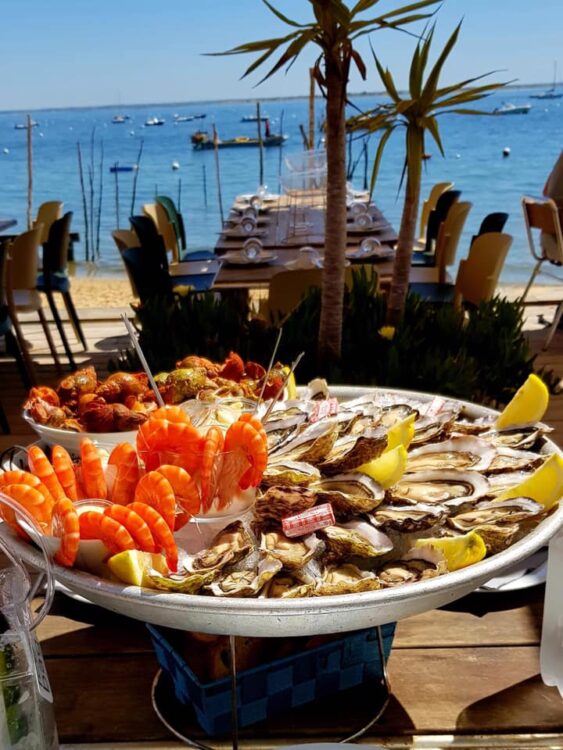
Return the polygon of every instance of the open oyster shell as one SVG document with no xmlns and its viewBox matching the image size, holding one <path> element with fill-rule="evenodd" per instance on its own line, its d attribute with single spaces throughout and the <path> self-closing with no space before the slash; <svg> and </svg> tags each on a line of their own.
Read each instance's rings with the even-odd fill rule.
<svg viewBox="0 0 563 750">
<path fill-rule="evenodd" d="M 262 483 L 267 486 L 276 485 L 301 485 L 306 486 L 320 479 L 320 473 L 318 469 L 307 463 L 303 462 L 285 460 L 281 460 L 276 463 L 270 463 L 267 467 L 262 478 Z"/>
<path fill-rule="evenodd" d="M 288 441 L 270 452 L 270 462 L 275 463 L 282 461 L 300 461 L 310 463 L 317 463 L 323 460 L 330 452 L 336 440 L 338 433 L 338 425 L 336 421 L 331 419 L 326 419 L 307 426 Z"/>
<path fill-rule="evenodd" d="M 517 524 L 511 525 L 486 524 L 475 527 L 475 530 L 484 541 L 487 551 L 487 555 L 495 554 L 505 549 L 515 542 L 523 533 L 521 529 Z"/>
<path fill-rule="evenodd" d="M 313 558 L 323 545 L 321 541 L 313 534 L 304 537 L 292 539 L 286 537 L 283 533 L 276 531 L 269 531 L 261 534 L 260 549 L 268 555 L 280 561 L 285 569 L 296 569 L 300 568 Z"/>
<path fill-rule="evenodd" d="M 382 407 L 381 413 L 379 421 L 379 425 L 387 430 L 399 422 L 404 420 L 411 415 L 414 414 L 416 419 L 418 417 L 419 413 L 418 409 L 406 403 L 398 403 Z"/>
<path fill-rule="evenodd" d="M 286 572 L 282 571 L 274 576 L 271 580 L 266 583 L 261 592 L 261 596 L 269 598 L 300 598 L 312 595 L 315 585 L 315 579 L 299 571 Z"/>
<path fill-rule="evenodd" d="M 324 478 L 310 485 L 310 489 L 317 493 L 318 501 L 322 503 L 331 503 L 336 517 L 340 519 L 345 519 L 351 516 L 369 512 L 378 506 L 383 500 L 385 493 L 381 486 L 370 477 L 359 472 L 353 472 Z"/>
<path fill-rule="evenodd" d="M 436 504 L 432 505 L 419 503 L 414 505 L 401 506 L 391 505 L 380 506 L 370 514 L 370 521 L 377 527 L 386 530 L 394 530 L 404 533 L 411 533 L 428 529 L 443 522 L 449 512 L 448 508 Z"/>
<path fill-rule="evenodd" d="M 188 558 L 185 564 L 186 569 L 191 572 L 199 572 L 207 570 L 219 570 L 228 565 L 234 564 L 250 552 L 254 547 L 254 541 L 241 521 L 236 521 L 226 527 L 217 534 L 210 546 L 192 557 Z"/>
<path fill-rule="evenodd" d="M 382 453 L 387 444 L 387 431 L 382 429 L 371 429 L 359 435 L 350 435 L 336 440 L 330 452 L 322 462 L 318 464 L 321 474 L 332 475 L 348 472 L 377 457 Z"/>
<path fill-rule="evenodd" d="M 412 559 L 410 560 L 400 560 L 389 562 L 377 570 L 377 575 L 383 587 L 387 588 L 395 586 L 435 577 L 448 571 L 443 561 L 432 562 L 422 559 Z"/>
<path fill-rule="evenodd" d="M 348 523 L 326 527 L 317 533 L 325 540 L 330 559 L 341 559 L 352 556 L 363 558 L 376 558 L 388 553 L 393 549 L 393 543 L 385 534 L 379 531 L 367 522 L 359 521 L 353 521 Z"/>
<path fill-rule="evenodd" d="M 528 498 L 521 497 L 500 502 L 494 501 L 478 503 L 471 509 L 448 518 L 447 523 L 452 527 L 464 532 L 474 529 L 483 525 L 512 525 L 529 520 L 545 512 L 544 506 Z"/>
<path fill-rule="evenodd" d="M 205 586 L 209 585 L 219 574 L 219 569 L 211 569 L 187 574 L 183 576 L 173 574 L 166 576 L 155 570 L 149 570 L 148 575 L 154 587 L 160 590 L 167 591 L 178 592 L 186 594 L 196 594 Z"/>
<path fill-rule="evenodd" d="M 256 565 L 249 569 L 239 570 L 228 573 L 219 579 L 211 583 L 206 589 L 215 596 L 228 597 L 251 597 L 257 595 L 261 588 L 282 569 L 282 562 L 266 555 Z"/>
<path fill-rule="evenodd" d="M 495 454 L 485 472 L 491 474 L 507 472 L 531 470 L 539 466 L 546 460 L 547 456 L 526 451 L 521 451 L 506 447 L 496 447 Z"/>
<path fill-rule="evenodd" d="M 410 445 L 411 450 L 428 442 L 442 440 L 449 434 L 456 415 L 454 411 L 434 416 L 424 416 L 417 419 L 414 424 L 415 432 Z"/>
<path fill-rule="evenodd" d="M 387 498 L 389 502 L 414 504 L 421 503 L 436 503 L 448 506 L 455 506 L 472 503 L 489 493 L 489 484 L 486 478 L 476 471 L 433 470 L 405 474 L 402 479 L 387 492 Z"/>
<path fill-rule="evenodd" d="M 406 472 L 411 473 L 437 470 L 480 471 L 485 471 L 491 464 L 498 450 L 488 442 L 478 437 L 468 436 L 459 436 L 440 443 L 426 445 L 409 452 Z"/>
<path fill-rule="evenodd" d="M 254 508 L 254 516 L 258 523 L 267 523 L 272 521 L 278 523 L 285 517 L 299 513 L 314 506 L 317 500 L 317 494 L 306 488 L 297 486 L 272 486 L 263 494 L 257 498 Z"/>
<path fill-rule="evenodd" d="M 482 438 L 488 440 L 494 445 L 498 447 L 506 447 L 514 449 L 523 450 L 531 449 L 542 436 L 552 430 L 549 427 L 540 423 L 531 425 L 516 426 L 512 428 L 499 431 L 493 430 L 481 433 Z"/>
<path fill-rule="evenodd" d="M 328 566 L 323 569 L 320 580 L 318 581 L 313 593 L 314 596 L 321 596 L 336 595 L 348 593 L 355 593 L 378 589 L 380 588 L 380 583 L 376 575 L 370 571 L 361 570 L 355 566 L 350 564 L 338 566 Z"/>
<path fill-rule="evenodd" d="M 493 498 L 499 495 L 506 490 L 520 484 L 531 476 L 533 472 L 519 471 L 515 471 L 513 472 L 507 472 L 499 474 L 493 474 L 488 476 L 487 479 L 489 485 L 489 489 L 487 493 L 487 498 Z"/>
</svg>

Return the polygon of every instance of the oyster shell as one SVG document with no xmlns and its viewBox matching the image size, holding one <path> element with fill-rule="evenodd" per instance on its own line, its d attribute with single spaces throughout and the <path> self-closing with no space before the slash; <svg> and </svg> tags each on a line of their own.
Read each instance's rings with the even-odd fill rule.
<svg viewBox="0 0 563 750">
<path fill-rule="evenodd" d="M 218 533 L 213 540 L 211 545 L 194 556 L 187 559 L 185 566 L 189 572 L 200 572 L 208 570 L 219 570 L 228 565 L 234 564 L 250 552 L 254 547 L 254 542 L 249 533 L 240 520 L 230 524 Z"/>
<path fill-rule="evenodd" d="M 406 472 L 411 473 L 436 470 L 462 470 L 484 471 L 489 467 L 497 451 L 489 442 L 473 436 L 459 436 L 437 444 L 426 445 L 409 452 Z"/>
<path fill-rule="evenodd" d="M 379 456 L 387 446 L 387 431 L 382 429 L 371 429 L 359 435 L 350 435 L 336 440 L 330 452 L 323 461 L 319 464 L 319 468 L 323 474 L 332 475 L 350 471 Z"/>
<path fill-rule="evenodd" d="M 400 560 L 389 562 L 377 570 L 377 575 L 383 587 L 387 588 L 395 586 L 435 577 L 446 572 L 445 564 L 441 563 L 437 564 L 423 559 L 413 559 L 409 560 Z"/>
<path fill-rule="evenodd" d="M 536 425 L 524 426 L 500 431 L 492 430 L 480 434 L 482 438 L 488 440 L 494 445 L 498 447 L 508 447 L 514 449 L 526 450 L 532 448 L 535 444 L 548 430 L 542 426 Z"/>
<path fill-rule="evenodd" d="M 485 525 L 493 525 L 497 526 L 517 524 L 542 514 L 545 510 L 542 505 L 528 498 L 521 497 L 499 502 L 495 501 L 479 503 L 470 510 L 451 516 L 447 521 L 449 525 L 463 532 Z"/>
<path fill-rule="evenodd" d="M 505 549 L 515 542 L 522 532 L 518 525 L 510 525 L 502 526 L 494 524 L 485 524 L 475 528 L 475 530 L 484 541 L 487 551 L 487 555 L 495 554 Z"/>
<path fill-rule="evenodd" d="M 352 556 L 364 558 L 376 558 L 393 550 L 393 543 L 385 534 L 379 531 L 367 522 L 359 521 L 353 521 L 345 524 L 330 526 L 324 528 L 317 533 L 325 540 L 329 554 L 332 559 L 340 559 Z"/>
<path fill-rule="evenodd" d="M 301 598 L 311 595 L 315 586 L 315 581 L 312 577 L 304 575 L 300 571 L 282 572 L 277 574 L 269 581 L 265 584 L 260 595 L 269 598 Z"/>
<path fill-rule="evenodd" d="M 370 477 L 359 472 L 343 474 L 339 474 L 332 477 L 327 477 L 310 485 L 310 489 L 317 493 L 318 501 L 331 503 L 336 517 L 340 519 L 369 512 L 378 506 L 383 500 L 385 493 L 381 486 Z"/>
<path fill-rule="evenodd" d="M 177 592 L 187 594 L 195 594 L 199 592 L 201 588 L 210 584 L 219 574 L 219 569 L 212 569 L 187 574 L 183 576 L 173 574 L 166 576 L 155 570 L 150 570 L 147 575 L 155 588 L 159 590 Z"/>
<path fill-rule="evenodd" d="M 338 566 L 327 566 L 322 572 L 321 577 L 314 590 L 313 595 L 318 596 L 336 595 L 348 593 L 355 593 L 378 589 L 380 588 L 380 583 L 376 575 L 370 571 L 361 570 L 355 566 L 350 564 Z"/>
<path fill-rule="evenodd" d="M 268 449 L 270 452 L 281 446 L 295 436 L 299 429 L 308 420 L 308 412 L 305 404 L 297 401 L 293 401 L 285 403 L 285 408 L 274 408 L 269 418 L 263 425 L 267 435 Z"/>
<path fill-rule="evenodd" d="M 284 461 L 282 460 L 276 463 L 272 463 L 267 466 L 262 478 L 262 483 L 268 486 L 275 485 L 308 485 L 320 479 L 320 473 L 318 469 L 307 463 L 294 461 Z"/>
<path fill-rule="evenodd" d="M 273 486 L 257 499 L 254 508 L 254 516 L 259 523 L 266 523 L 271 521 L 279 523 L 284 517 L 296 514 L 308 509 L 314 506 L 317 500 L 316 494 L 308 489 L 303 487 L 293 486 Z"/>
<path fill-rule="evenodd" d="M 227 597 L 235 596 L 240 597 L 250 597 L 255 596 L 268 581 L 282 569 L 282 562 L 266 555 L 256 565 L 249 569 L 233 571 L 213 582 L 205 588 L 211 593 L 216 596 Z"/>
<path fill-rule="evenodd" d="M 401 480 L 388 491 L 387 495 L 389 502 L 400 503 L 437 503 L 449 506 L 456 506 L 474 502 L 489 493 L 489 484 L 486 478 L 476 471 L 457 471 L 435 470 L 405 474 Z"/>
<path fill-rule="evenodd" d="M 420 503 L 415 505 L 403 506 L 385 505 L 378 508 L 370 515 L 371 523 L 386 530 L 391 529 L 404 533 L 411 533 L 431 528 L 445 519 L 449 512 L 446 507 L 439 505 L 431 505 Z"/>
<path fill-rule="evenodd" d="M 304 537 L 293 539 L 286 537 L 283 533 L 276 531 L 269 531 L 261 534 L 260 549 L 268 555 L 280 561 L 285 569 L 296 569 L 300 568 L 313 558 L 322 545 L 321 541 L 313 534 Z"/>
<path fill-rule="evenodd" d="M 526 451 L 521 451 L 506 447 L 495 448 L 496 453 L 485 471 L 488 474 L 519 471 L 536 468 L 546 460 L 547 456 Z"/>
<path fill-rule="evenodd" d="M 496 497 L 506 490 L 520 484 L 531 476 L 533 472 L 516 471 L 512 472 L 507 472 L 499 474 L 493 474 L 488 476 L 487 479 L 489 485 L 489 489 L 487 493 L 487 498 L 492 498 Z"/>
<path fill-rule="evenodd" d="M 338 433 L 338 423 L 332 419 L 326 419 L 307 426 L 289 440 L 270 453 L 270 462 L 275 463 L 288 460 L 315 463 L 322 461 L 330 452 L 336 440 Z"/>
<path fill-rule="evenodd" d="M 403 403 L 397 403 L 382 408 L 379 423 L 379 425 L 386 428 L 387 430 L 397 423 L 403 421 L 412 414 L 417 415 L 414 417 L 418 419 L 419 411 L 411 405 Z"/>
<path fill-rule="evenodd" d="M 421 417 L 415 421 L 414 425 L 415 431 L 411 444 L 411 448 L 414 448 L 430 441 L 434 441 L 443 440 L 449 433 L 456 415 L 454 412 L 447 412 L 436 416 L 427 416 Z"/>
<path fill-rule="evenodd" d="M 306 398 L 309 400 L 324 400 L 329 398 L 330 396 L 328 384 L 326 380 L 321 378 L 316 378 L 311 381 L 308 384 L 306 392 Z"/>
</svg>

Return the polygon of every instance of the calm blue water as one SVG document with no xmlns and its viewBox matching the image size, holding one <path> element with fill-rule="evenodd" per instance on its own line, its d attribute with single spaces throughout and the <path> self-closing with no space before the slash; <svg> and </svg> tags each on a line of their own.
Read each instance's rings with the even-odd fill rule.
<svg viewBox="0 0 563 750">
<path fill-rule="evenodd" d="M 110 233 L 117 226 L 115 180 L 108 167 L 116 161 L 124 165 L 136 163 L 141 138 L 145 142 L 138 179 L 135 213 L 141 213 L 141 204 L 152 201 L 156 191 L 180 199 L 191 250 L 214 246 L 220 226 L 213 151 L 192 152 L 189 135 L 199 127 L 208 128 L 215 123 L 222 138 L 256 134 L 256 124 L 240 122 L 242 115 L 255 114 L 255 105 L 247 102 L 227 102 L 63 110 L 34 111 L 33 117 L 40 125 L 34 129 L 34 211 L 43 200 L 63 199 L 66 210 L 74 210 L 73 231 L 85 233 L 77 160 L 77 141 L 81 144 L 86 171 L 90 162 L 90 136 L 95 127 L 95 172 L 96 192 L 99 188 L 100 139 L 104 147 L 103 193 L 100 240 L 100 271 L 110 273 L 122 267 Z M 506 211 L 511 216 L 506 230 L 515 237 L 503 275 L 503 281 L 526 281 L 532 268 L 519 202 L 523 194 L 540 195 L 547 176 L 563 145 L 563 99 L 546 102 L 530 100 L 526 90 L 513 90 L 491 96 L 480 108 L 490 110 L 506 101 L 534 104 L 528 116 L 476 117 L 444 116 L 440 124 L 447 155 L 441 159 L 433 142 L 426 145 L 433 158 L 427 161 L 423 184 L 423 197 L 435 181 L 451 180 L 463 192 L 462 199 L 473 202 L 458 257 L 464 257 L 470 238 L 487 212 Z M 0 112 L 0 217 L 17 217 L 20 229 L 25 227 L 27 178 L 26 157 L 26 131 L 14 130 L 14 124 L 25 121 L 25 113 Z M 279 189 L 280 155 L 303 150 L 298 125 L 307 123 L 307 100 L 264 101 L 261 112 L 270 116 L 272 132 L 278 132 L 283 115 L 283 131 L 290 136 L 283 148 L 265 149 L 265 181 L 272 192 Z M 226 210 L 237 193 L 255 191 L 258 184 L 258 149 L 221 150 L 220 161 L 224 205 Z M 395 226 L 399 223 L 403 200 L 396 198 L 403 157 L 402 136 L 396 135 L 388 145 L 374 199 Z M 126 228 L 131 206 L 133 173 L 119 174 L 119 223 Z M 190 114 L 206 111 L 207 119 L 174 125 L 173 113 Z M 146 119 L 157 116 L 167 120 L 163 127 L 142 127 Z M 131 119 L 121 126 L 110 123 L 113 114 L 129 114 Z M 353 182 L 359 188 L 363 183 L 363 161 L 359 162 Z M 366 96 L 353 99 L 361 109 L 368 108 L 375 98 Z M 368 147 L 371 159 L 375 151 L 376 140 L 373 136 Z M 76 246 L 77 260 L 84 257 L 84 244 Z M 317 116 L 320 121 L 323 102 L 317 100 Z M 512 150 L 509 159 L 502 158 L 505 146 Z M 170 166 L 175 159 L 181 166 L 176 172 Z M 360 146 L 354 145 L 354 158 Z"/>
</svg>

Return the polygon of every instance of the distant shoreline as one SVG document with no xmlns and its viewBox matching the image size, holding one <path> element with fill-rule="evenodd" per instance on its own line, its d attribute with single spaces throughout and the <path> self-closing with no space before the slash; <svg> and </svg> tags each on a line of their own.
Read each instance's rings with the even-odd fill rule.
<svg viewBox="0 0 563 750">
<path fill-rule="evenodd" d="M 112 110 L 116 112 L 126 109 L 166 106 L 180 106 L 197 105 L 247 103 L 289 101 L 308 100 L 307 95 L 290 96 L 238 98 L 184 101 L 136 103 L 128 104 L 108 104 L 60 107 L 47 107 L 16 109 L 0 109 L 0 114 L 19 114 L 30 112 L 61 111 Z M 545 83 L 511 84 L 504 88 L 514 90 L 551 88 L 553 83 Z M 371 91 L 351 92 L 348 97 L 386 96 L 384 89 L 378 91 Z M 321 96 L 315 97 L 321 101 Z"/>
</svg>

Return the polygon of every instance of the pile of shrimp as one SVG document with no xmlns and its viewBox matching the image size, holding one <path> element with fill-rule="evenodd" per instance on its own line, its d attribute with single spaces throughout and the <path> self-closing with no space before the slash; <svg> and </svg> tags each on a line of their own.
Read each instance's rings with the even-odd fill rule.
<svg viewBox="0 0 563 750">
<path fill-rule="evenodd" d="M 33 444 L 27 451 L 29 471 L 17 469 L 0 472 L 0 491 L 24 508 L 34 519 L 45 534 L 61 539 L 54 561 L 69 568 L 76 562 L 81 540 L 101 540 L 106 547 L 110 556 L 126 550 L 163 553 L 170 571 L 177 571 L 178 551 L 174 535 L 190 518 L 207 513 L 213 507 L 217 511 L 226 510 L 238 491 L 258 486 L 267 464 L 267 446 L 266 435 L 260 420 L 252 414 L 243 414 L 225 433 L 213 426 L 202 436 L 192 424 L 187 414 L 178 407 L 170 406 L 157 409 L 138 431 L 136 448 L 127 442 L 116 445 L 110 454 L 105 469 L 102 454 L 89 438 L 83 438 L 80 448 L 80 461 L 75 464 L 66 449 L 58 445 L 53 447 L 50 460 L 39 446 Z M 28 538 L 12 511 L 4 507 L 0 512 L 3 519 L 21 536 Z M 107 501 L 96 509 L 81 509 L 80 500 Z"/>
</svg>

